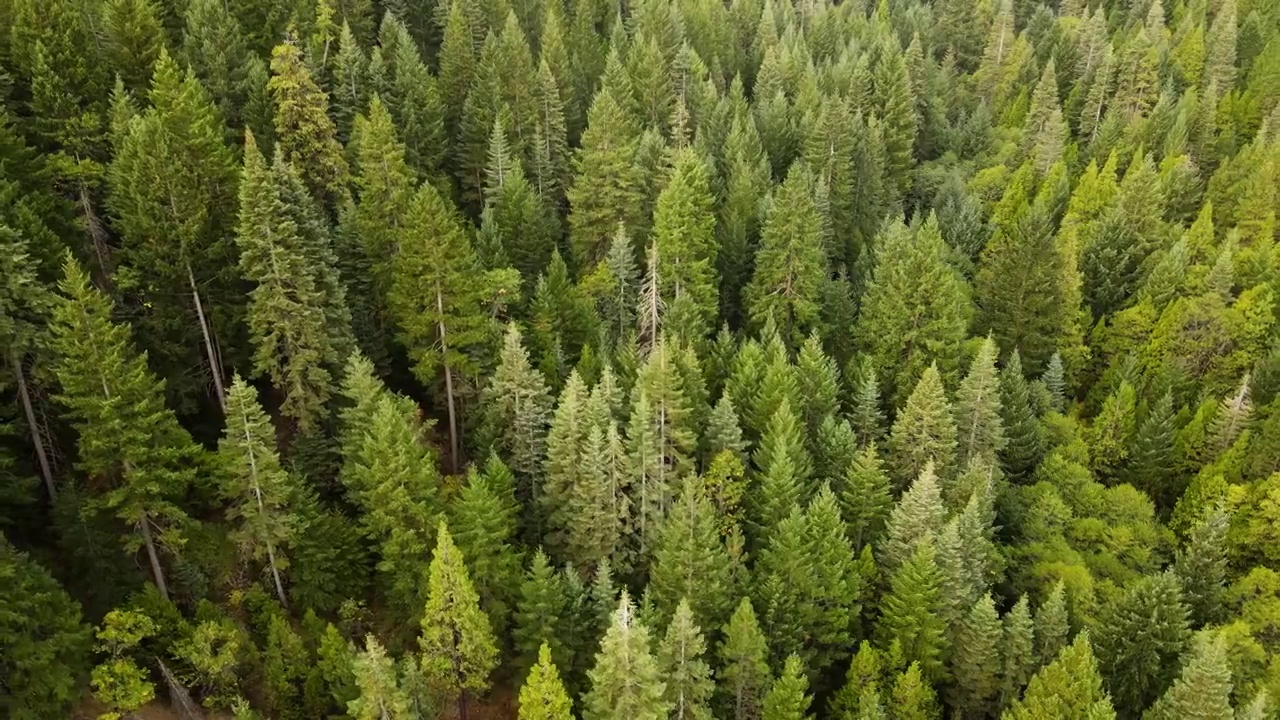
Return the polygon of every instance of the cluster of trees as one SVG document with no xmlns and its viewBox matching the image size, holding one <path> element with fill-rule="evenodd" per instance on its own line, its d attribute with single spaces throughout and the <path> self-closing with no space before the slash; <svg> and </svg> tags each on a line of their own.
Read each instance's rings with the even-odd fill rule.
<svg viewBox="0 0 1280 720">
<path fill-rule="evenodd" d="M 400 720 L 507 710 L 525 720 L 1077 718 L 1268 718 L 1280 707 L 1280 267 L 1280 3 L 1257 0 L 901 0 L 314 0 L 10 0 L 0 19 L 0 534 L 0 714 L 20 720 L 67 716 L 90 695 L 105 717 L 122 718 L 157 698 L 250 718 Z"/>
</svg>

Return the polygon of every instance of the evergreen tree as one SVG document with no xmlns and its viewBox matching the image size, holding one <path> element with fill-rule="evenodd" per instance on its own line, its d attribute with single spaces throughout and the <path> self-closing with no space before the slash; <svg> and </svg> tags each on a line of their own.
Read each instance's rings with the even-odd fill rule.
<svg viewBox="0 0 1280 720">
<path fill-rule="evenodd" d="M 317 82 L 294 38 L 290 37 L 272 50 L 271 67 L 272 76 L 268 86 L 275 105 L 274 128 L 279 150 L 287 161 L 296 166 L 317 198 L 328 203 L 334 203 L 340 197 L 348 175 L 348 166 L 337 139 L 335 126 L 329 115 L 328 96 Z"/>
<path fill-rule="evenodd" d="M 811 461 L 803 443 L 802 431 L 788 401 L 784 398 L 772 416 L 753 458 L 759 473 L 759 491 L 756 503 L 755 523 L 759 533 L 767 533 L 790 512 L 791 508 L 802 503 L 807 495 L 811 469 Z"/>
<path fill-rule="evenodd" d="M 806 713 L 813 698 L 807 694 L 808 684 L 803 663 L 799 656 L 793 654 L 787 657 L 782 672 L 764 699 L 761 720 L 804 720 L 809 717 Z"/>
<path fill-rule="evenodd" d="M 932 540 L 942 528 L 946 518 L 946 514 L 936 476 L 931 465 L 927 465 L 893 508 L 887 524 L 887 537 L 879 549 L 879 562 L 889 573 L 904 563 L 915 553 L 917 544 L 922 540 Z"/>
<path fill-rule="evenodd" d="M 766 638 L 760 629 L 750 600 L 744 596 L 726 625 L 722 629 L 723 638 L 718 651 L 720 666 L 717 676 L 720 704 L 727 716 L 737 720 L 758 720 L 762 717 L 764 696 L 773 683 L 768 662 L 769 653 Z"/>
<path fill-rule="evenodd" d="M 1010 720 L 1034 720 L 1065 717 L 1077 717 L 1101 720 L 1113 720 L 1117 715 L 1103 686 L 1102 677 L 1087 634 L 1081 634 L 1050 663 L 1033 676 L 1022 699 L 1005 712 L 1004 717 Z"/>
<path fill-rule="evenodd" d="M 919 662 L 922 673 L 932 681 L 940 680 L 945 672 L 944 660 L 948 649 L 945 622 L 942 615 L 944 599 L 941 595 L 941 579 L 932 543 L 925 539 L 915 545 L 913 554 L 892 573 L 889 594 L 880 602 L 881 614 L 875 633 L 879 645 L 886 649 L 896 644 L 904 664 Z"/>
<path fill-rule="evenodd" d="M 947 400 L 937 365 L 933 364 L 926 369 L 894 423 L 888 442 L 889 466 L 898 487 L 904 487 L 923 472 L 930 464 L 937 475 L 949 477 L 954 467 L 957 444 L 957 427 L 951 408 Z"/>
<path fill-rule="evenodd" d="M 1031 403 L 1030 386 L 1023 374 L 1020 354 L 1015 349 L 1001 372 L 1001 412 L 1007 441 L 1000 459 L 1002 467 L 1011 478 L 1020 479 L 1030 474 L 1041 459 L 1041 434 L 1040 425 Z"/>
<path fill-rule="evenodd" d="M 946 262 L 949 251 L 939 229 L 936 217 L 931 216 L 914 232 L 900 222 L 889 222 L 875 240 L 875 271 L 863 297 L 858 322 L 853 331 L 859 348 L 868 355 L 867 360 L 894 405 L 901 405 L 908 397 L 908 388 L 936 361 L 940 375 L 951 378 L 958 369 L 961 347 L 971 316 L 971 303 L 962 280 Z"/>
<path fill-rule="evenodd" d="M 189 518 L 178 503 L 195 480 L 197 463 L 201 458 L 201 451 L 163 402 L 164 383 L 147 368 L 147 356 L 134 348 L 127 327 L 111 322 L 112 302 L 91 286 L 87 275 L 69 255 L 64 263 L 60 294 L 50 325 L 55 362 L 54 370 L 62 390 L 58 398 L 78 435 L 79 468 L 102 481 L 101 490 L 91 498 L 85 513 L 109 512 L 128 529 L 124 544 L 129 553 L 145 548 L 153 579 L 162 596 L 169 597 L 161 553 L 180 551 L 183 541 L 182 528 Z"/>
<path fill-rule="evenodd" d="M 1099 617 L 1095 634 L 1099 665 L 1120 711 L 1137 713 L 1161 695 L 1173 680 L 1177 670 L 1177 660 L 1187 643 L 1189 634 L 1186 608 L 1183 604 L 1178 579 L 1170 573 L 1137 579 L 1118 597 L 1104 608 Z"/>
<path fill-rule="evenodd" d="M 520 668 L 531 669 L 539 662 L 541 648 L 547 647 L 553 656 L 560 658 L 560 664 L 570 667 L 575 648 L 569 647 L 561 631 L 569 620 L 570 600 L 562 579 L 543 552 L 540 550 L 534 553 L 517 598 L 513 635 Z"/>
<path fill-rule="evenodd" d="M 678 604 L 686 604 L 691 608 L 695 622 L 710 627 L 719 627 L 729 615 L 732 595 L 732 558 L 722 542 L 713 507 L 694 479 L 684 481 L 681 492 L 658 531 L 647 589 L 656 609 L 666 618 L 676 611 Z"/>
<path fill-rule="evenodd" d="M 1068 644 L 1069 633 L 1067 601 L 1065 583 L 1060 579 L 1054 586 L 1049 595 L 1037 609 L 1035 616 L 1035 638 L 1038 663 L 1044 665 L 1051 663 L 1057 656 L 1059 651 Z"/>
<path fill-rule="evenodd" d="M 430 565 L 426 607 L 421 621 L 422 633 L 418 641 L 422 651 L 422 670 L 426 681 L 441 701 L 457 703 L 460 716 L 466 717 L 468 695 L 483 693 L 489 686 L 489 677 L 497 662 L 497 649 L 488 619 L 481 609 L 478 596 L 470 580 L 463 558 L 443 521 L 439 525 L 435 552 Z"/>
<path fill-rule="evenodd" d="M 1000 682 L 1001 644 L 1002 626 L 989 593 L 971 607 L 955 632 L 951 658 L 952 693 L 948 703 L 960 715 L 978 717 L 989 715 L 997 698 Z"/>
<path fill-rule="evenodd" d="M 809 505 L 806 514 L 808 540 L 813 563 L 815 583 L 809 604 L 815 616 L 810 638 L 814 646 L 811 659 L 807 664 L 811 672 L 823 673 L 840 659 L 856 632 L 855 620 L 861 612 L 862 580 L 859 575 L 852 546 L 846 535 L 837 498 L 825 484 Z"/>
<path fill-rule="evenodd" d="M 517 475 L 520 500 L 527 501 L 533 497 L 534 488 L 541 478 L 547 449 L 547 432 L 552 406 L 550 393 L 543 376 L 532 367 L 519 330 L 514 323 L 507 328 L 497 366 L 481 399 L 484 412 L 484 435 Z"/>
<path fill-rule="evenodd" d="M 1172 393 L 1165 393 L 1147 412 L 1134 435 L 1134 447 L 1130 453 L 1131 461 L 1127 472 L 1129 482 L 1146 493 L 1159 507 L 1170 508 L 1176 503 L 1170 481 L 1176 474 L 1174 451 L 1174 443 L 1176 432 Z"/>
<path fill-rule="evenodd" d="M 885 434 L 885 418 L 881 405 L 880 391 L 876 372 L 873 367 L 866 367 L 858 384 L 854 399 L 851 420 L 855 434 L 862 446 L 880 442 Z"/>
<path fill-rule="evenodd" d="M 1034 631 L 1035 627 L 1027 599 L 1024 594 L 1003 619 L 1003 638 L 1001 646 L 1000 685 L 1000 707 L 1005 708 L 1010 707 L 1019 697 L 1034 671 L 1039 665 L 1035 654 L 1034 639 Z"/>
<path fill-rule="evenodd" d="M 968 374 L 961 383 L 957 392 L 955 408 L 958 445 L 958 464 L 963 468 L 975 460 L 990 464 L 995 462 L 997 454 L 1002 450 L 1005 441 L 1001 416 L 999 377 L 996 370 L 997 348 L 990 336 L 983 343 L 971 366 Z"/>
<path fill-rule="evenodd" d="M 701 657 L 706 651 L 706 643 L 694 618 L 694 614 L 688 602 L 683 599 L 677 607 L 664 637 L 657 650 L 657 659 L 665 681 L 665 699 L 670 708 L 670 717 L 679 720 L 711 719 L 712 715 L 709 703 L 714 689 L 710 667 Z"/>
<path fill-rule="evenodd" d="M 1170 688 L 1144 716 L 1157 719 L 1170 718 L 1186 718 L 1230 720 L 1236 716 L 1231 706 L 1232 683 L 1229 659 L 1225 642 L 1220 634 L 1207 631 L 1197 635 L 1195 641 L 1178 677 Z"/>
<path fill-rule="evenodd" d="M 109 0 L 101 6 L 104 61 L 117 70 L 117 74 L 129 89 L 139 89 L 145 86 L 163 49 L 164 37 L 156 6 L 147 0 Z"/>
<path fill-rule="evenodd" d="M 813 177 L 807 165 L 800 163 L 792 167 L 774 197 L 763 227 L 753 277 L 743 292 L 747 313 L 756 326 L 762 327 L 770 321 L 789 345 L 796 346 L 807 333 L 819 325 L 819 306 L 823 282 L 827 272 L 827 260 L 821 237 L 821 219 L 813 198 Z"/>
<path fill-rule="evenodd" d="M 572 720 L 572 700 L 566 692 L 555 664 L 553 663 L 549 646 L 544 641 L 538 652 L 538 662 L 531 670 L 519 692 L 519 720 Z"/>
<path fill-rule="evenodd" d="M 941 716 L 935 692 L 930 684 L 923 676 L 918 662 L 913 662 L 905 671 L 900 674 L 895 682 L 890 698 L 891 717 L 895 720 L 935 720 Z"/>
<path fill-rule="evenodd" d="M 275 590 L 283 606 L 289 607 L 281 573 L 288 568 L 288 550 L 293 543 L 300 522 L 289 509 L 298 492 L 294 480 L 281 466 L 274 442 L 275 430 L 258 402 L 256 390 L 237 376 L 232 383 L 227 400 L 227 425 L 219 445 L 219 454 L 225 466 L 219 493 L 228 501 L 227 517 L 237 523 L 231 537 L 242 551 L 257 561 L 266 559 Z"/>
<path fill-rule="evenodd" d="M 1181 583 L 1184 600 L 1188 606 L 1191 623 L 1195 627 L 1207 626 L 1223 620 L 1223 595 L 1228 575 L 1225 543 L 1228 530 L 1228 516 L 1222 509 L 1213 509 L 1191 529 L 1185 545 L 1177 552 L 1172 570 Z"/>
<path fill-rule="evenodd" d="M 468 474 L 467 482 L 450 507 L 450 515 L 457 546 L 466 559 L 467 569 L 495 636 L 504 638 L 516 591 L 515 583 L 520 574 L 521 561 L 513 545 L 517 519 L 515 515 L 516 507 L 503 498 L 500 490 L 487 475 L 480 473 L 473 467 Z"/>
<path fill-rule="evenodd" d="M 847 533 L 856 551 L 874 545 L 883 532 L 893 506 L 889 480 L 874 445 L 869 445 L 858 454 L 845 473 L 843 485 L 840 492 L 841 511 L 847 523 Z"/>
<path fill-rule="evenodd" d="M 366 637 L 366 648 L 352 660 L 355 685 L 358 689 L 358 696 L 349 702 L 346 709 L 357 720 L 398 720 L 413 717 L 410 707 L 410 699 L 398 684 L 394 659 L 388 656 L 385 649 L 372 634 Z"/>
<path fill-rule="evenodd" d="M 583 700 L 585 720 L 602 720 L 621 717 L 634 718 L 638 720 L 657 720 L 668 717 L 671 708 L 666 699 L 666 683 L 662 680 L 661 667 L 650 653 L 648 630 L 635 614 L 635 609 L 625 590 L 602 641 L 595 665 L 589 673 L 592 687 Z"/>
<path fill-rule="evenodd" d="M 442 379 L 449 426 L 450 462 L 455 469 L 461 462 L 461 423 L 459 407 L 464 382 L 469 383 L 477 376 L 480 359 L 477 354 L 488 347 L 494 334 L 492 320 L 482 303 L 484 284 L 475 255 L 466 232 L 454 208 L 433 186 L 424 183 L 415 194 L 398 235 L 398 251 L 392 260 L 389 306 L 398 323 L 401 340 L 412 360 L 415 376 L 423 383 L 433 387 Z"/>
</svg>

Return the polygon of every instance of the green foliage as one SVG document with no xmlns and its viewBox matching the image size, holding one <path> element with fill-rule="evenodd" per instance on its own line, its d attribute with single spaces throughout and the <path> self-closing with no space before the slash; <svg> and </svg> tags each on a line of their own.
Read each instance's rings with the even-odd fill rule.
<svg viewBox="0 0 1280 720">
<path fill-rule="evenodd" d="M 813 698 L 807 694 L 808 684 L 801 659 L 795 655 L 789 655 L 784 665 L 784 669 L 765 697 L 761 716 L 762 720 L 803 720 L 808 717 L 806 712 Z"/>
<path fill-rule="evenodd" d="M 1188 642 L 1187 610 L 1182 601 L 1181 589 L 1176 577 L 1169 573 L 1143 578 L 1135 582 L 1102 611 L 1095 633 L 1099 665 L 1117 706 L 1121 711 L 1136 712 L 1148 706 L 1168 688 L 1177 671 L 1177 660 Z"/>
<path fill-rule="evenodd" d="M 564 688 L 557 669 L 552 660 L 549 646 L 545 642 L 540 646 L 537 663 L 532 669 L 519 693 L 519 720 L 571 720 L 572 703 Z"/>
<path fill-rule="evenodd" d="M 606 718 L 625 717 L 650 720 L 667 717 L 671 707 L 666 698 L 666 684 L 662 678 L 662 668 L 650 652 L 648 630 L 636 615 L 634 605 L 624 591 L 602 640 L 595 664 L 589 674 L 592 688 L 583 699 L 583 718 L 590 720 L 602 720 Z"/>
<path fill-rule="evenodd" d="M 1102 720 L 1109 720 L 1117 716 L 1103 687 L 1102 678 L 1087 635 L 1082 633 L 1050 663 L 1033 676 L 1022 699 L 1002 715 L 1010 720 L 1037 720 L 1041 718 L 1078 717 Z"/>
</svg>

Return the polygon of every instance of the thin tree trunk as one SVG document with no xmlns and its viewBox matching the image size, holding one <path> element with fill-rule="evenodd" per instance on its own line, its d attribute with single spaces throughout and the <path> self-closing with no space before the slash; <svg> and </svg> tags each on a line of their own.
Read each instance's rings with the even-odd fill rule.
<svg viewBox="0 0 1280 720">
<path fill-rule="evenodd" d="M 460 693 L 458 701 L 459 720 L 468 720 L 468 710 L 467 693 L 465 690 Z"/>
<path fill-rule="evenodd" d="M 161 594 L 167 601 L 170 597 L 165 579 L 151 531 L 148 517 L 144 513 L 140 523 L 145 545 L 156 584 Z"/>
<path fill-rule="evenodd" d="M 82 182 L 79 186 L 78 199 L 85 220 L 86 228 L 90 237 L 98 263 L 100 274 L 100 286 L 105 290 L 111 290 L 111 268 L 108 261 L 109 253 L 107 246 L 107 235 L 94 209 L 87 185 Z"/>
<path fill-rule="evenodd" d="M 192 295 L 212 376 L 219 406 L 225 417 L 227 411 L 221 366 L 217 353 L 212 341 L 212 333 L 205 315 L 198 287 L 188 260 L 186 268 Z"/>
<path fill-rule="evenodd" d="M 446 327 L 443 320 L 443 298 L 439 288 L 437 286 L 437 310 L 441 318 L 438 324 L 443 362 L 446 389 L 451 455 L 450 462 L 451 472 L 456 473 L 460 465 L 458 433 L 452 373 L 448 360 L 448 345 L 446 335 Z"/>
<path fill-rule="evenodd" d="M 252 479 L 252 487 L 260 516 L 265 515 L 265 509 L 261 494 L 256 465 L 256 460 L 252 448 L 252 439 L 249 432 L 246 417 L 245 419 L 245 436 Z M 276 561 L 273 545 L 269 539 L 265 541 L 270 568 L 277 593 L 283 607 L 287 612 L 289 607 Z"/>
<path fill-rule="evenodd" d="M 12 371 L 17 381 L 19 396 L 28 425 L 42 475 L 51 501 L 56 500 L 56 490 L 49 460 L 45 450 L 42 429 L 38 422 L 30 396 L 20 358 L 16 348 L 10 348 L 9 359 Z"/>
</svg>

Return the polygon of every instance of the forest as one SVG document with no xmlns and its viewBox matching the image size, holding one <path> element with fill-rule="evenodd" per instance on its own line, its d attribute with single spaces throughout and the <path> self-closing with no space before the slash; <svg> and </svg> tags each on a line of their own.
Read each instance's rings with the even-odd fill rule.
<svg viewBox="0 0 1280 720">
<path fill-rule="evenodd" d="M 1280 2 L 1252 0 L 0 0 L 0 569 L 0 716 L 13 719 L 428 720 L 1262 720 L 1280 717 L 1280 322 Z"/>
</svg>

